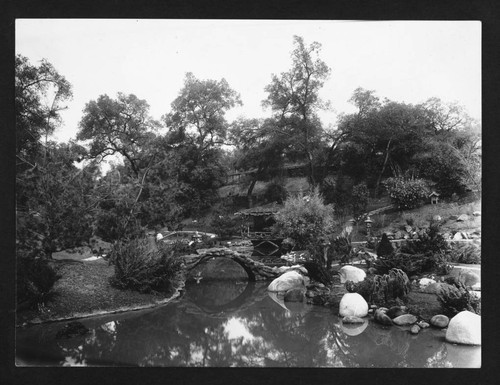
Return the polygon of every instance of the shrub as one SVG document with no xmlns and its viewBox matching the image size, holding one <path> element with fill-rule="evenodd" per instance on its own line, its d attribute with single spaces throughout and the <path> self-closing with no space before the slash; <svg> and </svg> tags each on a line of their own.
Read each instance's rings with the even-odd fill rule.
<svg viewBox="0 0 500 385">
<path fill-rule="evenodd" d="M 411 254 L 399 252 L 395 252 L 395 253 L 386 257 L 379 257 L 373 264 L 373 266 L 379 274 L 383 274 L 394 268 L 400 269 L 405 272 L 408 276 L 417 275 L 427 272 L 433 272 L 437 274 L 447 274 L 452 269 L 449 265 L 447 256 L 444 254 Z"/>
<path fill-rule="evenodd" d="M 428 197 L 429 191 L 424 180 L 420 179 L 409 179 L 401 177 L 397 177 L 395 178 L 388 178 L 384 183 L 385 186 L 392 200 L 400 210 L 416 208 L 422 203 L 422 201 Z"/>
<path fill-rule="evenodd" d="M 379 243 L 376 252 L 377 250 L 377 256 L 380 257 L 384 257 L 390 255 L 394 252 L 394 249 L 385 232 L 382 236 L 380 243 Z"/>
<path fill-rule="evenodd" d="M 419 230 L 417 234 L 418 236 L 417 240 L 413 242 L 408 242 L 402 246 L 401 250 L 406 253 L 415 254 L 426 254 L 430 253 L 435 254 L 442 254 L 450 252 L 450 246 L 443 236 L 440 232 L 440 229 L 438 224 L 433 223 L 427 228 Z"/>
<path fill-rule="evenodd" d="M 397 268 L 402 270 L 410 276 L 416 274 L 420 274 L 424 272 L 434 272 L 440 274 L 447 274 L 451 268 L 449 265 L 450 260 L 449 251 L 450 247 L 444 238 L 439 232 L 439 226 L 432 223 L 429 228 L 423 229 L 418 232 L 418 238 L 412 242 L 408 242 L 401 247 L 399 251 L 385 256 L 382 256 L 374 262 L 374 266 L 380 274 L 385 273 L 392 268 Z"/>
<path fill-rule="evenodd" d="M 459 281 L 455 281 L 453 285 L 444 286 L 441 291 L 437 295 L 438 299 L 442 306 L 446 315 L 452 317 L 462 311 L 467 310 L 475 313 L 481 315 L 481 300 L 475 295 L 467 290 L 467 289 L 463 283 Z"/>
<path fill-rule="evenodd" d="M 354 216 L 358 216 L 366 211 L 368 203 L 369 193 L 368 188 L 365 183 L 361 183 L 353 186 L 351 196 L 351 202 L 352 212 Z"/>
<path fill-rule="evenodd" d="M 40 257 L 33 258 L 25 257 L 18 258 L 17 295 L 17 300 L 18 304 L 25 303 L 28 307 L 41 309 L 54 294 L 53 289 L 54 284 L 61 278 L 50 264 L 48 260 Z"/>
<path fill-rule="evenodd" d="M 115 274 L 111 279 L 111 284 L 116 287 L 122 289 L 131 289 L 144 293 L 167 292 L 171 290 L 174 282 L 178 276 L 181 270 L 181 260 L 174 257 L 175 251 L 168 245 L 160 245 L 159 250 L 152 247 L 148 238 L 138 238 L 127 242 L 118 242 L 114 245 L 111 255 L 115 265 Z"/>
<path fill-rule="evenodd" d="M 307 249 L 312 243 L 317 242 L 318 238 L 332 232 L 333 226 L 333 222 L 332 209 L 329 205 L 325 205 L 321 196 L 317 189 L 308 196 L 303 196 L 291 197 L 286 200 L 282 208 L 275 214 L 276 223 L 273 229 L 282 236 L 292 238 L 296 244 L 296 249 Z"/>
<path fill-rule="evenodd" d="M 267 186 L 264 192 L 264 197 L 266 201 L 271 202 L 276 202 L 280 204 L 281 204 L 285 201 L 288 196 L 288 192 L 283 184 L 277 181 L 273 181 L 268 185 Z"/>
<path fill-rule="evenodd" d="M 451 248 L 450 257 L 451 262 L 467 264 L 481 264 L 481 246 L 474 244 L 469 244 L 461 245 L 459 244 Z"/>
<path fill-rule="evenodd" d="M 362 281 L 354 285 L 354 291 L 364 297 L 368 303 L 385 304 L 398 298 L 403 299 L 410 293 L 411 285 L 409 279 L 406 273 L 399 269 L 393 268 L 388 271 L 388 274 L 380 275 L 369 275 Z M 346 287 L 348 286 L 346 282 Z"/>
<path fill-rule="evenodd" d="M 221 214 L 215 213 L 210 221 L 210 230 L 217 234 L 221 239 L 229 238 L 234 235 L 239 233 L 240 229 L 240 221 L 237 217 L 232 214 L 226 214 L 228 213 Z"/>
</svg>

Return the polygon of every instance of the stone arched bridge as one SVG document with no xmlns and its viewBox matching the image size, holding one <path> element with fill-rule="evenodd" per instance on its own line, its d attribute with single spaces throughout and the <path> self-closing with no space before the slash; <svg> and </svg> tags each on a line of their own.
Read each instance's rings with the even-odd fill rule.
<svg viewBox="0 0 500 385">
<path fill-rule="evenodd" d="M 213 248 L 202 251 L 199 255 L 188 255 L 181 257 L 183 259 L 185 271 L 188 272 L 198 265 L 213 258 L 224 258 L 232 260 L 239 264 L 247 273 L 250 281 L 259 281 L 272 280 L 281 274 L 277 268 L 270 267 L 260 262 L 254 260 L 248 256 L 237 252 L 227 248 Z"/>
</svg>

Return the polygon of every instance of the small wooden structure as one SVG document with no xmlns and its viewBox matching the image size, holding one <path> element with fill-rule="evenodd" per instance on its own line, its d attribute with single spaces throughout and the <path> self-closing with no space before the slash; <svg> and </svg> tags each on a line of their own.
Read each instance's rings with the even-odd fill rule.
<svg viewBox="0 0 500 385">
<path fill-rule="evenodd" d="M 439 196 L 441 195 L 434 191 L 433 190 L 429 196 L 431 205 L 432 204 L 437 204 L 439 201 Z"/>
<path fill-rule="evenodd" d="M 260 254 L 265 255 L 275 254 L 279 250 L 283 239 L 273 237 L 269 228 L 275 223 L 274 216 L 278 211 L 280 207 L 276 202 L 264 205 L 239 211 L 235 215 L 243 217 L 252 218 L 253 222 L 253 227 L 249 226 L 242 235 L 250 240 L 254 247 L 254 251 L 258 253 L 261 250 Z"/>
</svg>

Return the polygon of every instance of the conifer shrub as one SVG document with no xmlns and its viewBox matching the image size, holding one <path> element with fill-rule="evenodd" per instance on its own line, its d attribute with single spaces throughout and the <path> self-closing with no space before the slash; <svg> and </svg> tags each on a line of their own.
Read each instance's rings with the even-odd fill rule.
<svg viewBox="0 0 500 385">
<path fill-rule="evenodd" d="M 467 244 L 463 245 L 460 244 L 453 246 L 450 252 L 450 260 L 451 262 L 467 264 L 481 264 L 481 246 L 476 244 L 472 244 Z"/>
<path fill-rule="evenodd" d="M 407 297 L 411 289 L 410 280 L 405 272 L 396 268 L 394 268 L 389 270 L 387 274 L 379 275 L 367 275 L 363 281 L 356 283 L 350 291 L 354 291 L 361 295 L 369 303 L 382 304 L 386 304 L 398 298 L 402 300 Z"/>
<path fill-rule="evenodd" d="M 385 257 L 390 255 L 394 252 L 394 248 L 391 243 L 386 234 L 384 232 L 379 243 L 376 251 L 378 257 Z"/>
<path fill-rule="evenodd" d="M 122 289 L 130 289 L 145 293 L 169 292 L 181 272 L 181 260 L 174 255 L 175 251 L 167 245 L 160 244 L 158 249 L 152 248 L 148 238 L 138 238 L 128 241 L 122 242 L 118 242 L 114 245 L 111 253 L 115 268 L 115 273 L 111 280 L 111 284 L 116 287 Z"/>
<path fill-rule="evenodd" d="M 481 299 L 469 291 L 464 284 L 464 283 L 459 280 L 455 280 L 452 285 L 444 286 L 437 295 L 438 299 L 444 310 L 445 315 L 452 317 L 460 312 L 466 310 L 481 315 Z"/>
<path fill-rule="evenodd" d="M 18 258 L 17 295 L 17 300 L 18 304 L 24 303 L 31 308 L 40 309 L 44 307 L 47 302 L 51 299 L 54 294 L 53 288 L 55 283 L 62 277 L 56 271 L 54 267 L 50 265 L 49 260 L 42 257 L 29 258 L 29 257 Z"/>
</svg>

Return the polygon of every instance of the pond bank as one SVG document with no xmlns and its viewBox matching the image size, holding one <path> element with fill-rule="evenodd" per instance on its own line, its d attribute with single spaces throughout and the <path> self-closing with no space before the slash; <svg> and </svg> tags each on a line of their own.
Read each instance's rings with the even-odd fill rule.
<svg viewBox="0 0 500 385">
<path fill-rule="evenodd" d="M 129 290 L 121 290 L 113 287 L 108 281 L 114 273 L 114 267 L 103 260 L 86 262 L 64 261 L 54 261 L 53 264 L 57 272 L 62 277 L 54 284 L 54 294 L 41 311 L 29 309 L 19 311 L 16 315 L 16 327 L 43 323 L 77 319 L 151 308 L 165 305 L 179 296 L 185 282 L 177 282 L 171 292 L 159 294 L 144 294 Z"/>
</svg>

